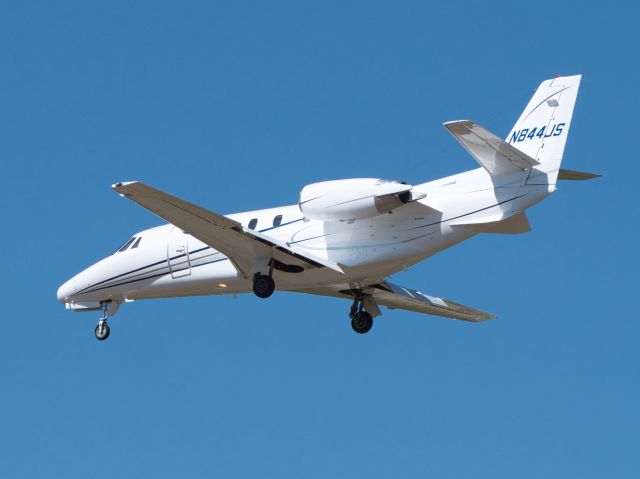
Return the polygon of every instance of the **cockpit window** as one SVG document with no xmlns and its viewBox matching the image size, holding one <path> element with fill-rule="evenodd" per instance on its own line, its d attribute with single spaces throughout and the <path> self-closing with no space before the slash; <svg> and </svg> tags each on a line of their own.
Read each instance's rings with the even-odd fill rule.
<svg viewBox="0 0 640 479">
<path fill-rule="evenodd" d="M 256 228 L 257 224 L 257 218 L 252 218 L 248 224 L 248 228 L 252 230 L 253 230 Z"/>
<path fill-rule="evenodd" d="M 136 241 L 135 241 L 131 247 L 131 249 L 138 248 L 139 245 L 141 240 L 141 237 L 138 237 Z"/>
<path fill-rule="evenodd" d="M 116 252 L 122 252 L 126 250 L 136 239 L 136 237 L 133 237 L 130 239 L 119 248 Z"/>
<path fill-rule="evenodd" d="M 281 225 L 283 217 L 282 215 L 278 215 L 274 218 L 273 223 L 273 227 L 277 227 Z"/>
</svg>

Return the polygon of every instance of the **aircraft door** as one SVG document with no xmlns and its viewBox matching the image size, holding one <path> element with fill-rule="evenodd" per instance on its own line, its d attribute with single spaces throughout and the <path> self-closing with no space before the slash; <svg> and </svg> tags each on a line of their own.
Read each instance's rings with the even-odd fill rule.
<svg viewBox="0 0 640 479">
<path fill-rule="evenodd" d="M 185 234 L 180 228 L 172 227 L 167 245 L 167 257 L 169 268 L 173 279 L 185 277 L 191 275 L 191 267 L 189 255 L 188 242 L 190 236 Z"/>
</svg>

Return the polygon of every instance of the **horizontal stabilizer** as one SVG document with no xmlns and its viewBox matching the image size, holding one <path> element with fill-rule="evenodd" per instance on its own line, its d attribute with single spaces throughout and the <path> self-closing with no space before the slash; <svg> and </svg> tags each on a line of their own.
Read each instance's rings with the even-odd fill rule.
<svg viewBox="0 0 640 479">
<path fill-rule="evenodd" d="M 475 159 L 483 167 L 492 175 L 497 175 L 516 172 L 531 168 L 539 164 L 539 162 L 485 129 L 470 120 L 461 120 L 444 123 L 443 125 L 462 145 Z"/>
<path fill-rule="evenodd" d="M 559 169 L 558 180 L 579 180 L 579 181 L 592 179 L 600 177 L 602 175 L 593 173 L 576 171 L 572 170 L 564 169 Z"/>
</svg>

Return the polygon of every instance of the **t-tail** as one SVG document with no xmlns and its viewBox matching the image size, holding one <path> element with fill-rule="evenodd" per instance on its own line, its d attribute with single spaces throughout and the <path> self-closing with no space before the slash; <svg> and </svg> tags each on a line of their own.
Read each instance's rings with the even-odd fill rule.
<svg viewBox="0 0 640 479">
<path fill-rule="evenodd" d="M 503 177 L 528 171 L 527 184 L 545 184 L 554 185 L 558 179 L 582 180 L 600 176 L 594 174 L 560 169 L 563 154 L 577 96 L 581 75 L 558 77 L 542 82 L 506 139 L 502 139 L 470 120 L 460 120 L 443 123 L 449 131 L 489 174 L 495 177 Z"/>
<path fill-rule="evenodd" d="M 541 83 L 506 139 L 508 143 L 539 163 L 535 168 L 536 172 L 542 172 L 546 177 L 546 183 L 555 184 L 558 176 L 565 146 L 570 127 L 575 104 L 582 75 L 575 75 L 546 80 Z M 538 181 L 544 175 L 535 175 Z"/>
</svg>

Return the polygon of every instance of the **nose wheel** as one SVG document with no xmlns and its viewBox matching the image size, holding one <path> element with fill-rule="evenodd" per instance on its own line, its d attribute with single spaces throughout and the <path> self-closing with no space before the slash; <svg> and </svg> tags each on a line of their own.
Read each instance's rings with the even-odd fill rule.
<svg viewBox="0 0 640 479">
<path fill-rule="evenodd" d="M 349 316 L 351 319 L 351 326 L 354 331 L 359 334 L 364 334 L 370 331 L 373 325 L 373 318 L 371 314 L 364 310 L 364 303 L 361 295 L 358 295 L 354 300 Z"/>
<path fill-rule="evenodd" d="M 95 329 L 95 336 L 97 340 L 104 341 L 109 337 L 110 333 L 110 329 L 107 323 L 109 316 L 108 312 L 109 304 L 107 301 L 101 303 L 103 315 L 99 320 L 98 324 Z"/>
<path fill-rule="evenodd" d="M 110 333 L 110 329 L 106 321 L 106 320 L 99 322 L 95 329 L 95 335 L 97 339 L 101 341 L 105 340 L 109 337 Z"/>
</svg>

